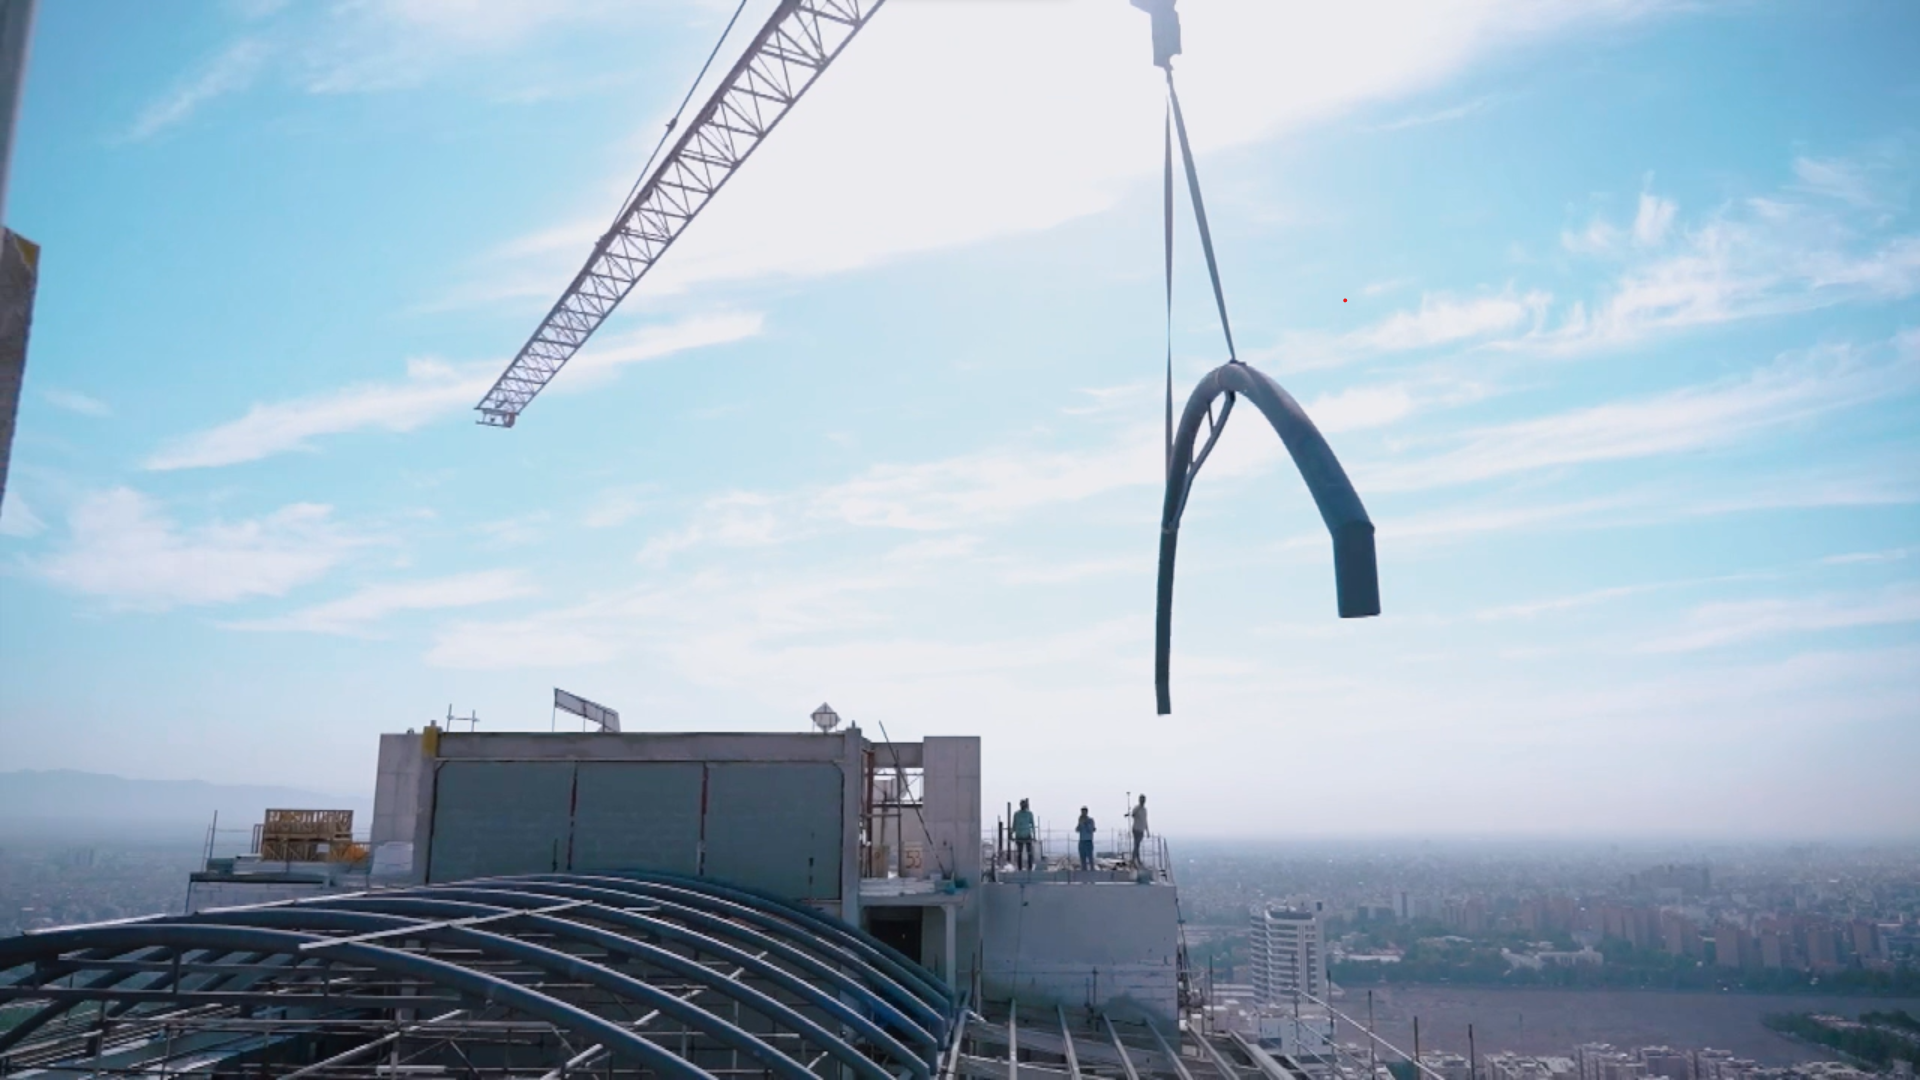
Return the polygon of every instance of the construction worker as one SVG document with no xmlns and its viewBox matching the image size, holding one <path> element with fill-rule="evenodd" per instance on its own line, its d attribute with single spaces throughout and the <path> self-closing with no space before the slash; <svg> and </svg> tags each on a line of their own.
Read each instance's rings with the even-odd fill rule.
<svg viewBox="0 0 1920 1080">
<path fill-rule="evenodd" d="M 1142 793 L 1137 804 L 1129 812 L 1133 843 L 1132 854 L 1133 865 L 1138 869 L 1141 865 L 1141 847 L 1144 839 L 1148 833 L 1148 815 L 1146 805 L 1146 796 Z"/>
<path fill-rule="evenodd" d="M 1020 800 L 1020 809 L 1013 815 L 1012 830 L 1016 851 L 1016 870 L 1032 870 L 1034 866 L 1035 818 L 1029 807 L 1029 800 L 1024 798 Z"/>
<path fill-rule="evenodd" d="M 1078 852 L 1081 870 L 1091 872 L 1094 868 L 1094 841 L 1096 826 L 1089 814 L 1088 807 L 1082 806 L 1075 828 L 1078 837 Z"/>
</svg>

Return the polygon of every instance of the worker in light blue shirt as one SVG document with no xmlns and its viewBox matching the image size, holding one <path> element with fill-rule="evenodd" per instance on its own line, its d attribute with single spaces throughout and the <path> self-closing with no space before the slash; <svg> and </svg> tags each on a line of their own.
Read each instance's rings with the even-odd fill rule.
<svg viewBox="0 0 1920 1080">
<path fill-rule="evenodd" d="M 1032 870 L 1034 866 L 1035 818 L 1029 807 L 1029 800 L 1022 798 L 1020 802 L 1020 809 L 1013 815 L 1012 832 L 1016 850 L 1016 870 Z"/>
<path fill-rule="evenodd" d="M 1074 829 L 1078 835 L 1078 852 L 1081 871 L 1092 871 L 1094 867 L 1094 839 L 1097 827 L 1089 814 L 1088 808 L 1084 806 L 1080 809 L 1079 817 Z"/>
</svg>

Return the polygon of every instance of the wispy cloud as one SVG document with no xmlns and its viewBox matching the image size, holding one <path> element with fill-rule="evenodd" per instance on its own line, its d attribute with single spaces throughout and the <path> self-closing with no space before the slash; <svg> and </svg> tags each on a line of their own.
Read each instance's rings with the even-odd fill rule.
<svg viewBox="0 0 1920 1080">
<path fill-rule="evenodd" d="M 498 362 L 456 365 L 436 360 L 411 360 L 403 382 L 361 384 L 320 395 L 254 406 L 241 418 L 177 439 L 150 455 L 143 464 L 150 471 L 222 466 L 257 460 L 282 453 L 311 450 L 319 437 L 368 430 L 407 432 L 470 408 L 491 385 L 501 369 Z M 678 323 L 645 328 L 620 338 L 596 341 L 569 365 L 565 385 L 575 386 L 628 364 L 663 358 L 687 350 L 742 340 L 758 334 L 763 324 L 760 315 L 736 315 L 696 317 Z"/>
<path fill-rule="evenodd" d="M 1137 12 L 1097 0 L 1005 5 L 985 20 L 968 4 L 913 4 L 887 8 L 766 145 L 648 283 L 656 294 L 716 281 L 838 273 L 922 253 L 1046 229 L 1107 210 L 1154 169 L 1142 154 L 1140 117 L 1158 115 L 1161 91 L 1134 63 L 1140 31 Z M 1209 118 L 1193 132 L 1200 153 L 1249 144 L 1353 109 L 1429 90 L 1480 56 L 1583 26 L 1643 17 L 1642 4 L 1541 7 L 1511 0 L 1464 0 L 1456 4 L 1399 3 L 1390 14 L 1351 5 L 1320 5 L 1304 23 L 1299 11 L 1254 4 L 1184 11 L 1188 67 L 1181 88 L 1195 115 Z M 433 303 L 492 302 L 483 298 L 525 294 L 529 306 L 547 300 L 555 282 L 573 270 L 632 176 L 620 173 L 580 188 L 579 204 L 532 231 L 540 239 L 571 230 L 567 244 L 499 248 Z M 972 58 L 990 53 L 1002 61 L 994 79 L 978 79 Z M 997 163 L 1021 160 L 1017 174 Z"/>
<path fill-rule="evenodd" d="M 1908 582 L 1863 594 L 1832 594 L 1704 604 L 1689 613 L 1687 630 L 1646 643 L 1644 650 L 1654 652 L 1686 652 L 1718 647 L 1768 637 L 1920 622 L 1920 587 Z"/>
<path fill-rule="evenodd" d="M 1688 228 L 1680 228 L 1676 203 L 1643 191 L 1633 221 L 1623 228 L 1598 218 L 1583 231 L 1562 234 L 1562 246 L 1576 254 L 1630 257 L 1614 283 L 1592 302 L 1574 302 L 1551 324 L 1505 343 L 1513 347 L 1548 353 L 1577 353 L 1626 345 L 1657 333 L 1811 310 L 1849 302 L 1902 299 L 1920 292 L 1920 234 L 1887 234 L 1879 217 L 1866 221 L 1840 178 L 1852 175 L 1833 162 L 1813 173 L 1827 187 L 1812 199 L 1805 184 L 1730 204 Z M 1808 173 L 1804 158 L 1797 171 Z"/>
<path fill-rule="evenodd" d="M 45 529 L 45 524 L 20 494 L 17 485 L 8 490 L 0 504 L 0 536 L 21 539 L 30 538 L 39 534 Z"/>
<path fill-rule="evenodd" d="M 1248 351 L 1247 358 L 1255 362 L 1273 362 L 1290 371 L 1338 366 L 1366 357 L 1408 352 L 1511 336 L 1540 326 L 1552 301 L 1551 294 L 1537 290 L 1519 294 L 1510 289 L 1498 293 L 1464 298 L 1444 293 L 1423 294 L 1417 308 L 1398 311 L 1371 325 L 1336 336 L 1310 332 L 1290 334 L 1272 347 Z"/>
<path fill-rule="evenodd" d="M 229 45 L 198 71 L 144 108 L 126 133 L 125 138 L 130 141 L 146 140 L 186 121 L 204 105 L 223 96 L 245 90 L 255 81 L 272 51 L 267 42 L 255 37 L 242 37 Z"/>
<path fill-rule="evenodd" d="M 650 500 L 659 493 L 658 485 L 620 485 L 600 491 L 579 521 L 588 528 L 607 528 L 621 525 L 641 515 L 650 506 Z"/>
<path fill-rule="evenodd" d="M 1374 132 L 1389 132 L 1403 129 L 1459 120 L 1482 111 L 1495 101 L 1495 96 L 1487 95 L 1461 104 L 1430 112 L 1405 115 L 1394 120 L 1366 127 L 1362 130 Z"/>
<path fill-rule="evenodd" d="M 42 392 L 42 397 L 50 404 L 69 412 L 91 417 L 105 417 L 112 415 L 112 410 L 108 404 L 96 398 L 75 391 L 53 388 Z"/>
<path fill-rule="evenodd" d="M 1460 445 L 1437 452 L 1422 446 L 1416 459 L 1358 469 L 1364 490 L 1407 490 L 1467 483 L 1551 467 L 1654 456 L 1728 444 L 1752 433 L 1915 390 L 1920 384 L 1920 339 L 1897 341 L 1892 359 L 1869 360 L 1844 347 L 1821 348 L 1803 356 L 1788 358 L 1740 378 L 1468 431 L 1458 439 Z"/>
<path fill-rule="evenodd" d="M 336 525 L 327 506 L 297 503 L 261 517 L 184 527 L 165 515 L 157 501 L 124 486 L 81 498 L 68 514 L 69 540 L 61 550 L 29 564 L 42 578 L 62 588 L 103 599 L 115 607 L 146 610 L 227 603 L 255 597 L 279 596 L 325 574 L 361 542 Z"/>
<path fill-rule="evenodd" d="M 343 597 L 271 618 L 225 623 L 228 628 L 252 631 L 278 631 L 360 636 L 379 636 L 384 621 L 402 613 L 466 608 L 532 595 L 537 592 L 517 570 L 490 570 L 430 579 L 379 584 L 363 588 Z"/>
<path fill-rule="evenodd" d="M 1632 235 L 1635 244 L 1642 247 L 1655 247 L 1664 242 L 1677 214 L 1677 204 L 1673 201 L 1644 191 L 1640 197 L 1638 210 L 1632 228 Z"/>
<path fill-rule="evenodd" d="M 1317 427 L 1327 433 L 1384 426 L 1410 415 L 1415 409 L 1415 398 L 1405 385 L 1357 387 L 1316 398 L 1306 409 Z"/>
<path fill-rule="evenodd" d="M 1825 565 L 1874 564 L 1898 561 L 1908 558 L 1920 549 L 1913 547 L 1899 548 L 1868 552 L 1853 552 L 1824 557 L 1819 561 Z"/>
</svg>

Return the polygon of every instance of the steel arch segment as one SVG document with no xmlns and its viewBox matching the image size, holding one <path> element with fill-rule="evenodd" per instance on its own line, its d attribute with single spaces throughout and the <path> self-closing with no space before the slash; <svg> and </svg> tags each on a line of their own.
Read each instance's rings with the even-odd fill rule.
<svg viewBox="0 0 1920 1080">
<path fill-rule="evenodd" d="M 676 1080 L 718 1080 L 706 1070 L 601 1017 L 527 987 L 442 960 L 356 942 L 331 943 L 330 955 L 378 970 L 415 977 L 488 1002 L 498 1003 L 564 1028 L 578 1029 L 630 1058 Z M 181 948 L 222 948 L 229 952 L 252 951 L 300 956 L 302 945 L 329 940 L 319 935 L 259 927 L 178 921 L 167 921 L 50 932 L 0 941 L 0 969 L 79 948 L 117 948 L 128 950 L 153 945 Z M 241 913 L 231 909 L 220 913 L 223 917 Z"/>
<path fill-rule="evenodd" d="M 751 947 L 773 953 L 852 996 L 918 1044 L 936 1052 L 941 1044 L 929 1028 L 902 1011 L 882 989 L 861 981 L 787 939 L 768 934 L 747 923 L 736 921 L 694 906 L 656 896 L 642 897 L 630 891 L 569 882 L 539 882 L 517 879 L 513 881 L 494 880 L 433 887 L 433 891 L 517 894 L 513 890 L 525 890 L 552 898 L 593 900 L 608 911 L 621 911 L 611 902 L 644 899 L 664 912 Z M 895 984 L 895 989 L 912 1001 L 910 993 Z"/>
<path fill-rule="evenodd" d="M 913 960 L 857 927 L 836 918 L 829 917 L 801 903 L 755 888 L 651 871 L 624 872 L 636 878 L 687 887 L 707 887 L 723 895 L 731 896 L 769 913 L 798 921 L 868 956 L 873 963 L 883 966 L 897 978 L 917 984 L 927 998 L 941 1003 L 943 1010 L 950 1010 L 954 1002 L 952 992 Z"/>
<path fill-rule="evenodd" d="M 81 1004 L 78 1000 L 49 1004 L 5 1032 L 0 1032 L 0 1054 L 4 1054 L 41 1027 Z M 91 978 L 84 989 L 108 989 L 132 977 L 136 972 L 105 972 Z M 61 974 L 54 974 L 51 967 L 45 972 L 35 971 L 36 983 L 43 986 L 45 982 L 82 970 L 83 966 Z M 126 958 L 112 955 L 91 956 L 95 960 L 111 960 Z M 132 951 L 138 953 L 160 951 L 157 946 Z M 5 985 L 14 986 L 23 985 L 23 981 Z M 74 967 L 69 964 L 61 966 Z"/>
<path fill-rule="evenodd" d="M 595 920 L 609 923 L 688 946 L 744 968 L 799 997 L 851 1027 L 899 1061 L 910 1066 L 921 1064 L 914 1074 L 924 1077 L 930 1074 L 929 1063 L 896 1039 L 892 1034 L 832 994 L 757 955 L 722 940 L 661 919 L 599 903 L 590 903 L 586 909 Z M 447 886 L 432 890 L 432 896 L 482 903 L 505 903 L 519 910 L 532 909 L 556 898 L 527 892 Z M 862 1004 L 873 1004 L 873 994 L 862 987 Z M 557 913 L 542 917 L 571 919 Z M 821 1029 L 820 1035 L 838 1039 Z M 863 1055 L 859 1060 L 872 1064 Z"/>
<path fill-rule="evenodd" d="M 908 958 L 864 933 L 796 903 L 771 894 L 705 879 L 647 871 L 621 871 L 596 874 L 599 880 L 675 890 L 680 894 L 695 896 L 710 905 L 717 901 L 727 901 L 755 912 L 760 918 L 788 924 L 782 927 L 764 924 L 791 937 L 791 925 L 799 923 L 811 938 L 831 938 L 843 950 L 855 953 L 865 966 L 881 968 L 896 983 L 917 988 L 920 1000 L 938 1002 L 939 1034 L 944 1038 L 952 1002 L 952 994 Z M 526 875 L 536 879 L 565 880 L 574 875 Z"/>
<path fill-rule="evenodd" d="M 533 913 L 492 900 L 481 902 L 451 898 L 435 898 L 416 893 L 369 895 L 324 904 L 324 910 L 334 910 L 348 906 L 392 913 L 403 918 L 459 917 L 474 911 L 513 915 L 528 928 L 599 947 L 611 953 L 623 953 L 702 984 L 773 1021 L 787 1026 L 868 1080 L 897 1080 L 891 1074 L 827 1029 L 777 999 L 752 986 L 722 976 L 713 969 L 655 945 L 574 921 L 558 913 Z M 890 1038 L 884 1039 L 898 1048 L 898 1058 L 910 1067 L 919 1060 Z M 810 1075 L 805 1064 L 766 1043 L 767 1049 L 786 1058 L 803 1074 Z M 689 1001 L 681 1005 L 712 1018 L 718 1024 L 726 1021 Z M 755 958 L 727 949 L 750 962 Z"/>
<path fill-rule="evenodd" d="M 554 880 L 588 880 L 632 897 L 660 903 L 664 896 L 723 917 L 743 920 L 858 971 L 862 979 L 918 1018 L 940 1040 L 944 1040 L 950 1024 L 945 1001 L 919 992 L 917 982 L 896 979 L 892 973 L 839 942 L 815 933 L 810 926 L 787 919 L 752 902 L 744 902 L 706 890 L 703 883 L 684 884 L 685 879 L 653 882 L 621 876 L 546 875 Z"/>
<path fill-rule="evenodd" d="M 1169 669 L 1174 570 L 1179 523 L 1200 465 L 1192 457 L 1201 422 L 1210 417 L 1212 404 L 1220 395 L 1240 395 L 1258 407 L 1287 448 L 1333 539 L 1338 611 L 1341 618 L 1377 616 L 1381 611 L 1373 526 L 1358 495 L 1330 446 L 1298 403 L 1270 377 L 1243 363 L 1232 361 L 1217 368 L 1201 379 L 1186 404 L 1171 448 L 1161 527 L 1156 606 L 1155 675 L 1158 714 L 1170 714 Z"/>
<path fill-rule="evenodd" d="M 417 937 L 469 946 L 494 956 L 524 962 L 557 975 L 565 975 L 627 997 L 647 1007 L 657 1009 L 760 1061 L 771 1071 L 790 1080 L 819 1080 L 805 1066 L 751 1033 L 701 1007 L 651 985 L 578 956 L 505 935 L 471 928 L 422 922 L 423 918 L 477 916 L 503 913 L 499 906 L 413 899 L 421 916 L 346 910 L 321 902 L 296 908 L 225 911 L 221 918 L 244 925 L 253 924 L 300 930 L 337 930 L 351 933 L 418 928 Z M 580 938 L 589 929 L 554 920 L 545 929 Z M 643 947 L 614 935 L 605 934 L 626 951 L 640 953 Z M 831 1040 L 821 1048 L 832 1054 L 837 1040 Z M 395 896 L 395 903 L 408 903 L 407 898 Z M 530 922 L 543 917 L 523 916 Z M 355 897 L 357 903 L 371 898 Z"/>
</svg>

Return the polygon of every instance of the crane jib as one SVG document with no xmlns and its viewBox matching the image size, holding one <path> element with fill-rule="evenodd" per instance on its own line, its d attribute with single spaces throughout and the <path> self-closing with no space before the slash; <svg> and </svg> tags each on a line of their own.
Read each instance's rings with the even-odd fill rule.
<svg viewBox="0 0 1920 1080">
<path fill-rule="evenodd" d="M 782 0 L 657 167 L 636 189 L 614 224 L 595 245 L 586 262 L 497 381 L 476 406 L 482 425 L 512 428 L 519 414 L 574 356 L 876 12 L 885 0 Z"/>
</svg>

